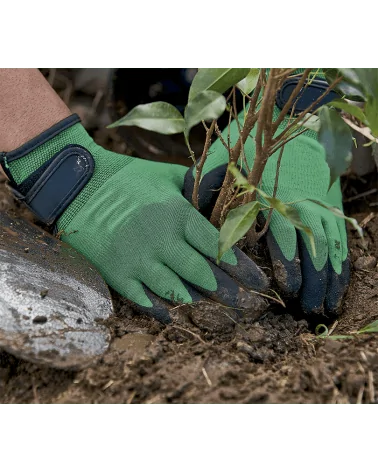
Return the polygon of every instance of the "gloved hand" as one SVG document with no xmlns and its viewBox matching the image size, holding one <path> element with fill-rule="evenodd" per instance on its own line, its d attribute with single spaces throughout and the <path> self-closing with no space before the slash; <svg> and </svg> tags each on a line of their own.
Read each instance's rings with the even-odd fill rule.
<svg viewBox="0 0 378 472">
<path fill-rule="evenodd" d="M 244 288 L 264 291 L 268 285 L 267 277 L 252 261 L 236 248 L 225 254 L 219 267 L 212 261 L 216 258 L 219 233 L 182 195 L 183 183 L 187 168 L 182 166 L 152 162 L 110 152 L 95 144 L 79 122 L 59 132 L 51 132 L 51 137 L 39 140 L 42 144 L 29 143 L 23 151 L 3 154 L 3 160 L 8 174 L 12 179 L 14 187 L 22 194 L 34 194 L 30 189 L 50 158 L 68 147 L 66 152 L 73 152 L 71 146 L 80 146 L 77 157 L 78 170 L 84 165 L 80 149 L 88 150 L 94 159 L 94 173 L 85 186 L 57 219 L 57 229 L 61 234 L 61 238 L 89 259 L 96 267 L 110 286 L 136 304 L 140 311 L 151 314 L 162 322 L 170 322 L 169 311 L 173 304 L 189 303 L 207 297 L 234 308 L 253 308 L 262 301 L 259 296 L 247 292 Z"/>
<path fill-rule="evenodd" d="M 346 229 L 344 220 L 334 216 L 331 212 L 312 202 L 306 201 L 293 205 L 299 212 L 301 219 L 306 226 L 310 227 L 314 235 L 317 257 L 312 256 L 308 238 L 303 232 L 297 231 L 293 225 L 276 211 L 274 210 L 266 239 L 272 262 L 275 278 L 279 287 L 285 296 L 292 297 L 299 295 L 302 308 L 307 313 L 338 312 L 349 281 L 349 264 Z M 305 199 L 314 199 L 342 210 L 342 198 L 339 180 L 335 182 L 329 191 L 330 171 L 325 159 L 325 153 L 314 132 L 308 131 L 287 143 L 284 150 L 280 168 L 277 198 L 287 203 Z M 209 216 L 214 205 L 225 176 L 229 154 L 219 139 L 213 143 L 203 170 L 199 193 L 199 202 L 200 210 L 204 215 Z M 280 150 L 268 159 L 263 175 L 261 189 L 273 196 L 277 162 Z M 184 195 L 191 201 L 195 171 L 192 167 L 186 174 Z M 251 169 L 255 153 L 254 139 L 250 136 L 245 145 L 246 159 Z M 231 146 L 235 143 L 239 135 L 236 120 L 231 123 Z M 227 127 L 222 134 L 226 142 L 228 133 Z M 277 131 L 277 136 L 284 128 L 284 122 Z M 238 118 L 243 125 L 243 111 Z M 252 131 L 251 135 L 255 137 L 256 127 Z M 275 115 L 280 111 L 276 108 Z"/>
</svg>

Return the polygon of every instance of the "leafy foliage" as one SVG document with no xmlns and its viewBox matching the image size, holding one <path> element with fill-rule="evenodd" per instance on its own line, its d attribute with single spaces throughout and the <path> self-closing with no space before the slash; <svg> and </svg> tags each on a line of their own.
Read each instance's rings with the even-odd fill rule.
<svg viewBox="0 0 378 472">
<path fill-rule="evenodd" d="M 337 79 L 336 89 L 340 95 L 340 99 L 335 100 L 323 106 L 315 113 L 302 115 L 293 127 L 283 134 L 285 138 L 293 136 L 302 126 L 318 133 L 318 137 L 325 150 L 327 162 L 330 168 L 330 186 L 347 168 L 351 160 L 352 136 L 350 129 L 342 117 L 346 114 L 369 128 L 374 136 L 378 136 L 378 69 L 323 69 L 329 83 Z M 171 104 L 163 102 L 156 102 L 135 107 L 125 116 L 108 127 L 113 128 L 119 126 L 136 126 L 163 134 L 183 133 L 192 159 L 196 158 L 189 145 L 189 134 L 191 129 L 203 121 L 216 120 L 227 110 L 231 113 L 235 112 L 232 105 L 227 103 L 223 94 L 233 87 L 233 95 L 237 87 L 243 93 L 245 119 L 246 115 L 245 102 L 260 79 L 260 69 L 242 68 L 227 68 L 217 69 L 203 68 L 198 70 L 190 87 L 188 101 L 183 115 Z M 298 229 L 308 236 L 312 251 L 315 257 L 315 246 L 314 237 L 310 229 L 303 224 L 295 207 L 265 193 L 248 182 L 233 163 L 228 167 L 234 178 L 234 185 L 244 194 L 258 192 L 260 201 L 246 203 L 230 211 L 221 229 L 219 247 L 218 259 L 250 230 L 260 210 L 271 210 L 278 212 Z M 346 219 L 362 236 L 362 230 L 354 219 L 346 217 L 339 209 L 326 206 L 320 202 L 313 201 L 323 206 L 337 216 Z M 352 99 L 363 102 L 363 108 L 345 100 Z M 310 72 L 315 76 L 320 70 Z M 208 148 L 203 151 L 206 158 Z M 279 69 L 284 72 L 290 69 Z"/>
<path fill-rule="evenodd" d="M 227 68 L 218 69 L 214 68 L 201 68 L 194 78 L 189 91 L 189 101 L 193 100 L 199 93 L 207 90 L 211 90 L 223 94 L 230 88 L 246 77 L 250 70 L 247 68 L 243 69 Z"/>
<path fill-rule="evenodd" d="M 327 163 L 330 169 L 330 187 L 335 181 L 349 166 L 352 158 L 352 135 L 348 126 L 340 116 L 334 109 L 327 107 L 322 107 L 319 112 L 320 126 L 318 137 L 325 150 Z"/>
<path fill-rule="evenodd" d="M 224 253 L 228 250 L 246 234 L 256 219 L 261 207 L 260 203 L 258 201 L 254 201 L 241 206 L 229 211 L 227 218 L 220 231 L 218 256 L 217 259 L 218 264 Z"/>
<path fill-rule="evenodd" d="M 208 91 L 203 91 L 196 95 L 193 100 L 189 101 L 189 102 L 185 109 L 185 127 L 186 125 L 185 133 L 188 135 L 191 128 L 202 121 L 218 119 L 224 111 L 226 106 L 226 100 L 224 96 L 215 91 L 207 90 Z"/>
<path fill-rule="evenodd" d="M 337 340 L 344 339 L 351 339 L 356 336 L 363 334 L 372 333 L 378 333 L 378 320 L 376 320 L 362 328 L 356 331 L 351 332 L 350 334 L 344 335 L 330 335 L 328 329 L 326 325 L 322 324 L 317 325 L 315 329 L 315 334 L 320 338 L 325 338 Z"/>
<path fill-rule="evenodd" d="M 310 199 L 309 200 L 325 208 L 338 217 L 344 219 L 352 225 L 353 227 L 358 233 L 361 238 L 363 238 L 363 231 L 361 227 L 358 224 L 357 220 L 353 218 L 349 217 L 348 217 L 339 209 L 338 208 L 329 206 L 322 202 L 316 200 Z"/>
<path fill-rule="evenodd" d="M 259 69 L 250 69 L 250 70 L 247 75 L 242 80 L 237 83 L 237 87 L 245 94 L 248 94 L 252 92 L 256 86 L 258 81 L 259 75 Z"/>
<path fill-rule="evenodd" d="M 277 198 L 271 197 L 261 190 L 249 184 L 247 180 L 236 167 L 237 166 L 231 164 L 229 167 L 230 171 L 235 178 L 235 186 L 240 187 L 251 193 L 255 191 L 265 200 L 269 203 L 269 206 L 259 204 L 259 206 L 256 205 L 252 208 L 257 209 L 257 212 L 253 219 L 246 218 L 243 222 L 243 232 L 248 222 L 250 222 L 249 228 L 235 241 L 235 234 L 239 234 L 239 232 L 234 233 L 233 222 L 236 215 L 241 217 L 245 213 L 232 213 L 236 211 L 234 209 L 229 212 L 225 222 L 221 229 L 222 243 L 219 240 L 219 254 L 225 252 L 245 235 L 248 230 L 253 224 L 260 209 L 268 210 L 271 209 L 275 210 L 287 219 L 293 226 L 306 234 L 309 240 L 314 257 L 316 256 L 316 252 L 314 236 L 310 228 L 302 223 L 298 212 L 292 205 L 288 205 Z M 234 242 L 230 245 L 226 245 L 230 240 Z M 239 208 L 244 208 L 250 204 L 246 204 Z M 259 202 L 251 202 L 255 204 Z M 249 215 L 248 211 L 245 215 Z"/>
<path fill-rule="evenodd" d="M 359 89 L 362 96 L 362 100 L 366 102 L 364 111 L 366 119 L 362 121 L 368 126 L 375 137 L 378 137 L 378 68 L 352 68 L 350 69 L 338 69 L 344 78 L 346 82 Z"/>
<path fill-rule="evenodd" d="M 185 122 L 180 112 L 171 104 L 164 102 L 155 102 L 147 104 L 139 105 L 135 107 L 124 117 L 107 127 L 112 128 L 120 126 L 137 126 L 152 131 L 167 135 L 179 133 L 183 132 L 185 128 Z"/>
<path fill-rule="evenodd" d="M 335 91 L 339 93 L 341 97 L 356 101 L 364 101 L 364 95 L 363 91 L 354 84 L 353 85 L 344 79 L 335 87 Z M 341 73 L 341 69 L 330 68 L 328 69 L 324 69 L 326 79 L 329 84 L 333 82 Z"/>
<path fill-rule="evenodd" d="M 339 99 L 341 100 L 336 100 L 332 101 L 327 104 L 328 107 L 334 107 L 352 115 L 362 122 L 366 124 L 366 117 L 362 109 L 361 108 L 346 101 Z"/>
<path fill-rule="evenodd" d="M 362 328 L 358 331 L 358 334 L 369 333 L 378 332 L 378 320 L 373 321 L 373 322 Z"/>
</svg>

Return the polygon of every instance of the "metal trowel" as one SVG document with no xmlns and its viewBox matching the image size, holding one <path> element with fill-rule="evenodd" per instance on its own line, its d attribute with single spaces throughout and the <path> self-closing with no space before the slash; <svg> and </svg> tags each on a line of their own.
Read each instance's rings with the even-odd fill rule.
<svg viewBox="0 0 378 472">
<path fill-rule="evenodd" d="M 109 330 L 103 323 L 112 313 L 112 302 L 107 286 L 97 271 L 85 258 L 70 247 L 36 226 L 20 218 L 15 218 L 6 213 L 0 212 L 0 348 L 25 360 L 57 368 L 78 369 L 87 366 L 107 350 L 110 340 Z"/>
</svg>

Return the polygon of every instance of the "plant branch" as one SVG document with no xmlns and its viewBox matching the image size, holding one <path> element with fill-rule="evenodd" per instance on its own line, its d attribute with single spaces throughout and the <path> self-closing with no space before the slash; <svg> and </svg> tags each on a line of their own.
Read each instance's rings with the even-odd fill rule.
<svg viewBox="0 0 378 472">
<path fill-rule="evenodd" d="M 285 69 L 284 72 L 282 72 L 278 73 L 275 77 L 277 79 L 282 79 L 286 78 L 294 72 L 295 72 L 296 68 L 293 68 L 289 69 Z"/>
<path fill-rule="evenodd" d="M 286 135 L 288 131 L 298 124 L 304 117 L 307 113 L 311 113 L 311 111 L 314 107 L 320 103 L 323 98 L 327 96 L 332 89 L 340 82 L 341 82 L 343 78 L 339 77 L 334 80 L 331 85 L 327 88 L 323 94 L 319 96 L 317 100 L 316 100 L 297 116 L 295 120 L 277 137 L 273 140 L 273 144 L 277 143 Z"/>
<path fill-rule="evenodd" d="M 275 147 L 272 148 L 271 153 L 272 154 L 273 154 L 279 150 L 283 146 L 284 146 L 289 142 L 302 134 L 307 131 L 309 130 L 305 128 L 295 134 L 293 134 L 289 137 L 280 143 Z"/>
<path fill-rule="evenodd" d="M 277 74 L 276 69 L 271 69 L 266 86 L 265 88 L 257 124 L 256 140 L 256 152 L 252 170 L 248 176 L 248 181 L 253 187 L 257 188 L 261 181 L 264 169 L 268 159 L 272 155 L 269 151 L 271 147 L 274 133 L 272 123 L 273 112 L 275 104 L 277 91 L 280 86 L 280 79 L 276 77 L 281 74 Z M 250 246 L 254 245 L 259 237 L 267 230 L 271 216 L 270 214 L 268 225 L 265 226 L 260 234 L 256 232 L 256 224 L 252 225 L 247 234 L 247 241 Z M 245 194 L 244 203 L 250 202 L 256 200 L 256 191 Z"/>
<path fill-rule="evenodd" d="M 256 153 L 252 170 L 248 176 L 248 182 L 255 187 L 259 185 L 265 165 L 269 156 L 267 150 L 271 146 L 272 134 L 272 126 L 271 119 L 275 100 L 276 88 L 278 80 L 274 78 L 275 73 L 275 69 L 272 69 L 269 75 L 267 83 L 265 88 L 261 106 L 257 123 L 257 130 L 255 139 L 256 145 Z M 255 197 L 255 192 L 245 195 L 245 202 L 251 202 Z"/>
<path fill-rule="evenodd" d="M 234 147 L 230 150 L 229 161 L 236 163 L 240 155 L 242 143 L 244 145 L 257 120 L 258 116 L 255 112 L 257 101 L 262 87 L 263 77 L 265 77 L 265 69 L 261 69 L 257 84 L 250 101 L 250 104 L 244 124 L 243 129 Z M 231 186 L 233 181 L 233 175 L 227 170 L 225 178 L 223 182 L 221 190 L 211 215 L 210 221 L 214 226 L 219 227 L 222 214 L 222 210 L 228 198 L 231 198 L 232 190 Z M 230 138 L 230 130 L 229 132 L 228 139 Z M 229 131 L 230 129 L 230 123 L 229 125 Z"/>
<path fill-rule="evenodd" d="M 195 166 L 197 165 L 195 156 L 194 152 L 191 147 L 190 145 L 188 136 L 184 132 L 184 139 L 187 147 L 190 153 L 190 156 Z"/>
<path fill-rule="evenodd" d="M 273 198 L 275 198 L 277 193 L 280 170 L 281 163 L 286 142 L 281 145 L 282 146 L 277 162 L 276 169 L 276 173 L 274 186 L 273 193 Z M 262 230 L 255 235 L 255 241 L 259 240 L 267 231 L 269 227 L 272 216 L 273 210 L 273 206 L 269 211 L 265 224 Z M 289 123 L 293 116 L 296 105 L 300 97 L 298 96 L 292 108 L 289 119 Z M 275 151 L 270 153 L 270 155 L 273 155 Z M 302 133 L 298 133 L 298 135 L 300 134 Z"/>
<path fill-rule="evenodd" d="M 217 136 L 223 145 L 227 150 L 229 152 L 230 152 L 230 148 L 225 141 L 219 128 L 217 123 L 215 123 L 215 131 Z"/>
<path fill-rule="evenodd" d="M 234 92 L 233 95 L 233 108 L 234 120 L 235 118 L 237 124 L 238 130 L 239 140 L 241 137 L 242 132 L 239 121 L 237 109 L 236 98 L 236 87 L 233 87 Z M 250 170 L 246 159 L 244 147 L 244 144 L 241 138 L 241 157 L 242 161 L 244 164 L 247 172 L 249 173 Z"/>
<path fill-rule="evenodd" d="M 207 154 L 211 144 L 211 138 L 213 134 L 215 126 L 216 120 L 213 120 L 209 129 L 204 123 L 206 131 L 206 138 L 204 147 L 203 152 L 196 167 L 196 173 L 192 197 L 192 202 L 196 209 L 199 210 L 199 204 L 198 200 L 199 196 L 199 189 L 201 178 L 203 167 L 207 158 Z"/>
<path fill-rule="evenodd" d="M 277 193 L 278 187 L 279 176 L 281 163 L 282 158 L 284 149 L 284 144 L 282 147 L 277 161 L 276 172 L 274 187 L 273 194 L 273 198 L 275 198 Z M 267 232 L 271 219 L 274 208 L 273 210 L 273 206 L 269 211 L 265 224 L 262 230 L 256 234 L 256 240 L 260 239 Z"/>
<path fill-rule="evenodd" d="M 282 109 L 277 119 L 273 124 L 272 128 L 273 132 L 273 136 L 277 130 L 279 126 L 285 118 L 295 98 L 299 93 L 308 77 L 311 71 L 311 69 L 306 69 L 303 74 L 297 85 L 291 94 L 288 101 L 287 102 Z"/>
</svg>

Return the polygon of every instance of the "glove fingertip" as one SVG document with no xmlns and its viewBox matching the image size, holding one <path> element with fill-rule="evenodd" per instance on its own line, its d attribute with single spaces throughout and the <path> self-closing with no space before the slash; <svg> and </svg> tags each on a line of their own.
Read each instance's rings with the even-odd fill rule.
<svg viewBox="0 0 378 472">
<path fill-rule="evenodd" d="M 287 260 L 272 233 L 268 230 L 267 237 L 267 242 L 273 268 L 274 278 L 279 288 L 286 297 L 295 297 L 298 293 L 302 284 L 302 276 L 299 256 L 297 244 L 295 240 L 295 257 L 291 260 Z"/>
<path fill-rule="evenodd" d="M 342 269 L 340 274 L 337 274 L 333 269 L 331 264 L 329 263 L 328 287 L 327 294 L 325 301 L 325 308 L 328 313 L 335 315 L 339 315 L 341 311 L 343 298 L 348 288 L 350 277 L 350 261 L 349 256 L 342 264 Z"/>
<path fill-rule="evenodd" d="M 237 260 L 237 264 L 233 265 L 220 261 L 219 267 L 224 270 L 244 286 L 249 289 L 252 289 L 263 293 L 270 287 L 270 280 L 260 267 L 242 251 L 236 247 L 232 248 Z"/>
<path fill-rule="evenodd" d="M 141 314 L 146 315 L 155 319 L 159 322 L 165 325 L 171 323 L 172 321 L 169 310 L 173 307 L 169 303 L 160 298 L 152 292 L 143 284 L 143 289 L 149 300 L 151 301 L 152 305 L 151 307 L 147 307 L 139 304 L 135 302 L 129 300 L 131 307 L 137 312 Z"/>
</svg>

